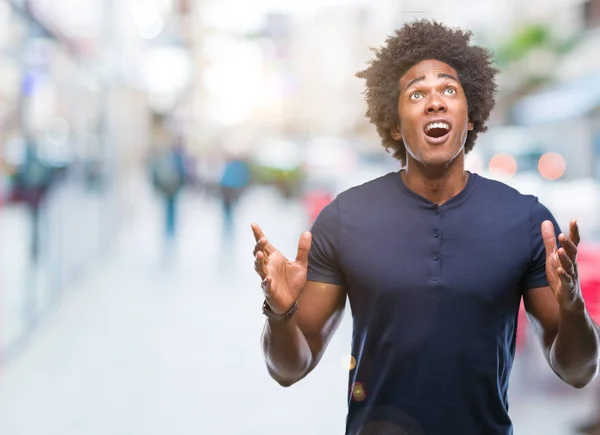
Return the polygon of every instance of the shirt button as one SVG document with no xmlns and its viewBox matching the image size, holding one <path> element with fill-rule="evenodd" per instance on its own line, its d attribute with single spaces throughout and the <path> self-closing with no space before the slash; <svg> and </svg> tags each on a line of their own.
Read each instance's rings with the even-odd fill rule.
<svg viewBox="0 0 600 435">
<path fill-rule="evenodd" d="M 434 211 L 435 215 L 439 215 L 440 213 L 439 207 L 436 207 Z"/>
<path fill-rule="evenodd" d="M 438 261 L 440 258 L 439 254 L 435 254 L 434 257 L 433 257 L 435 261 Z"/>
<path fill-rule="evenodd" d="M 439 238 L 440 234 L 441 233 L 437 230 L 434 231 L 434 236 L 435 238 Z"/>
</svg>

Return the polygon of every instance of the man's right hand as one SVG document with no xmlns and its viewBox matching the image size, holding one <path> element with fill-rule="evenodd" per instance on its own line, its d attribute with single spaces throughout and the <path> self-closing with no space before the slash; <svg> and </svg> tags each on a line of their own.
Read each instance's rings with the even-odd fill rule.
<svg viewBox="0 0 600 435">
<path fill-rule="evenodd" d="M 273 313 L 282 314 L 287 312 L 298 298 L 307 281 L 308 255 L 311 247 L 312 235 L 307 231 L 302 234 L 299 242 L 297 255 L 295 261 L 291 262 L 268 241 L 258 224 L 252 223 L 252 228 L 256 243 L 253 253 L 255 260 L 255 269 L 262 280 L 262 288 L 268 305 Z"/>
</svg>

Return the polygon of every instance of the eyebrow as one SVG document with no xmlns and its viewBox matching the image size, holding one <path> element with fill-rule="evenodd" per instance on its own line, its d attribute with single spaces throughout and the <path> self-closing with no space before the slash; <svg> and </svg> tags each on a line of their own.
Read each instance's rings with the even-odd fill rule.
<svg viewBox="0 0 600 435">
<path fill-rule="evenodd" d="M 425 80 L 425 76 L 418 76 L 420 77 L 413 78 L 407 85 L 404 89 L 405 90 L 409 88 L 416 83 L 420 82 Z M 439 73 L 437 78 L 444 78 L 452 80 L 458 83 L 460 83 L 458 79 L 454 76 L 450 74 L 446 73 Z"/>
</svg>

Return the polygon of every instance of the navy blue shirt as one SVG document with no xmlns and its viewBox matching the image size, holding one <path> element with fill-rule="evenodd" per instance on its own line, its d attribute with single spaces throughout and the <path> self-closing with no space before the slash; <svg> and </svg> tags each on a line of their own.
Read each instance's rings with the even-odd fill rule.
<svg viewBox="0 0 600 435">
<path fill-rule="evenodd" d="M 540 225 L 546 219 L 553 221 L 557 235 L 560 231 L 554 217 L 534 196 L 524 195 L 504 184 L 471 173 L 465 187 L 459 194 L 440 206 L 418 195 L 407 188 L 397 171 L 342 193 L 322 211 L 312 227 L 313 241 L 309 257 L 308 280 L 345 286 L 348 295 L 353 319 L 352 353 L 357 365 L 350 373 L 348 399 L 347 435 L 385 434 L 430 435 L 448 434 L 475 435 L 513 434 L 508 411 L 507 395 L 509 376 L 514 358 L 518 310 L 523 293 L 529 289 L 548 286 L 545 270 L 545 254 Z"/>
</svg>

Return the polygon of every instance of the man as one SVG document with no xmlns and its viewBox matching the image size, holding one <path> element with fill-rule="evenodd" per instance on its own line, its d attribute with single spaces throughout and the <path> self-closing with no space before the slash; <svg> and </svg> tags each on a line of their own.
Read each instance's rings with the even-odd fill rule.
<svg viewBox="0 0 600 435">
<path fill-rule="evenodd" d="M 464 435 L 513 434 L 507 400 L 508 381 L 514 356 L 517 318 L 521 297 L 538 334 L 550 367 L 568 384 L 581 389 L 595 377 L 598 369 L 599 334 L 586 309 L 578 283 L 576 259 L 579 236 L 576 222 L 572 220 L 568 237 L 560 233 L 552 214 L 532 196 L 524 195 L 505 185 L 465 171 L 464 156 L 473 148 L 477 135 L 486 130 L 486 122 L 494 104 L 496 73 L 489 50 L 469 45 L 471 32 L 450 29 L 436 22 L 420 21 L 405 25 L 377 52 L 374 60 L 358 76 L 366 79 L 367 116 L 375 124 L 385 147 L 392 149 L 405 168 L 344 192 L 323 210 L 309 232 L 302 233 L 295 261 L 290 262 L 269 242 L 257 224 L 251 225 L 256 239 L 255 268 L 262 279 L 267 320 L 262 336 L 268 372 L 281 386 L 289 386 L 307 376 L 317 365 L 342 316 L 347 297 L 350 301 L 353 319 L 352 354 L 357 363 L 349 378 L 349 408 L 345 434 L 457 434 Z"/>
</svg>

